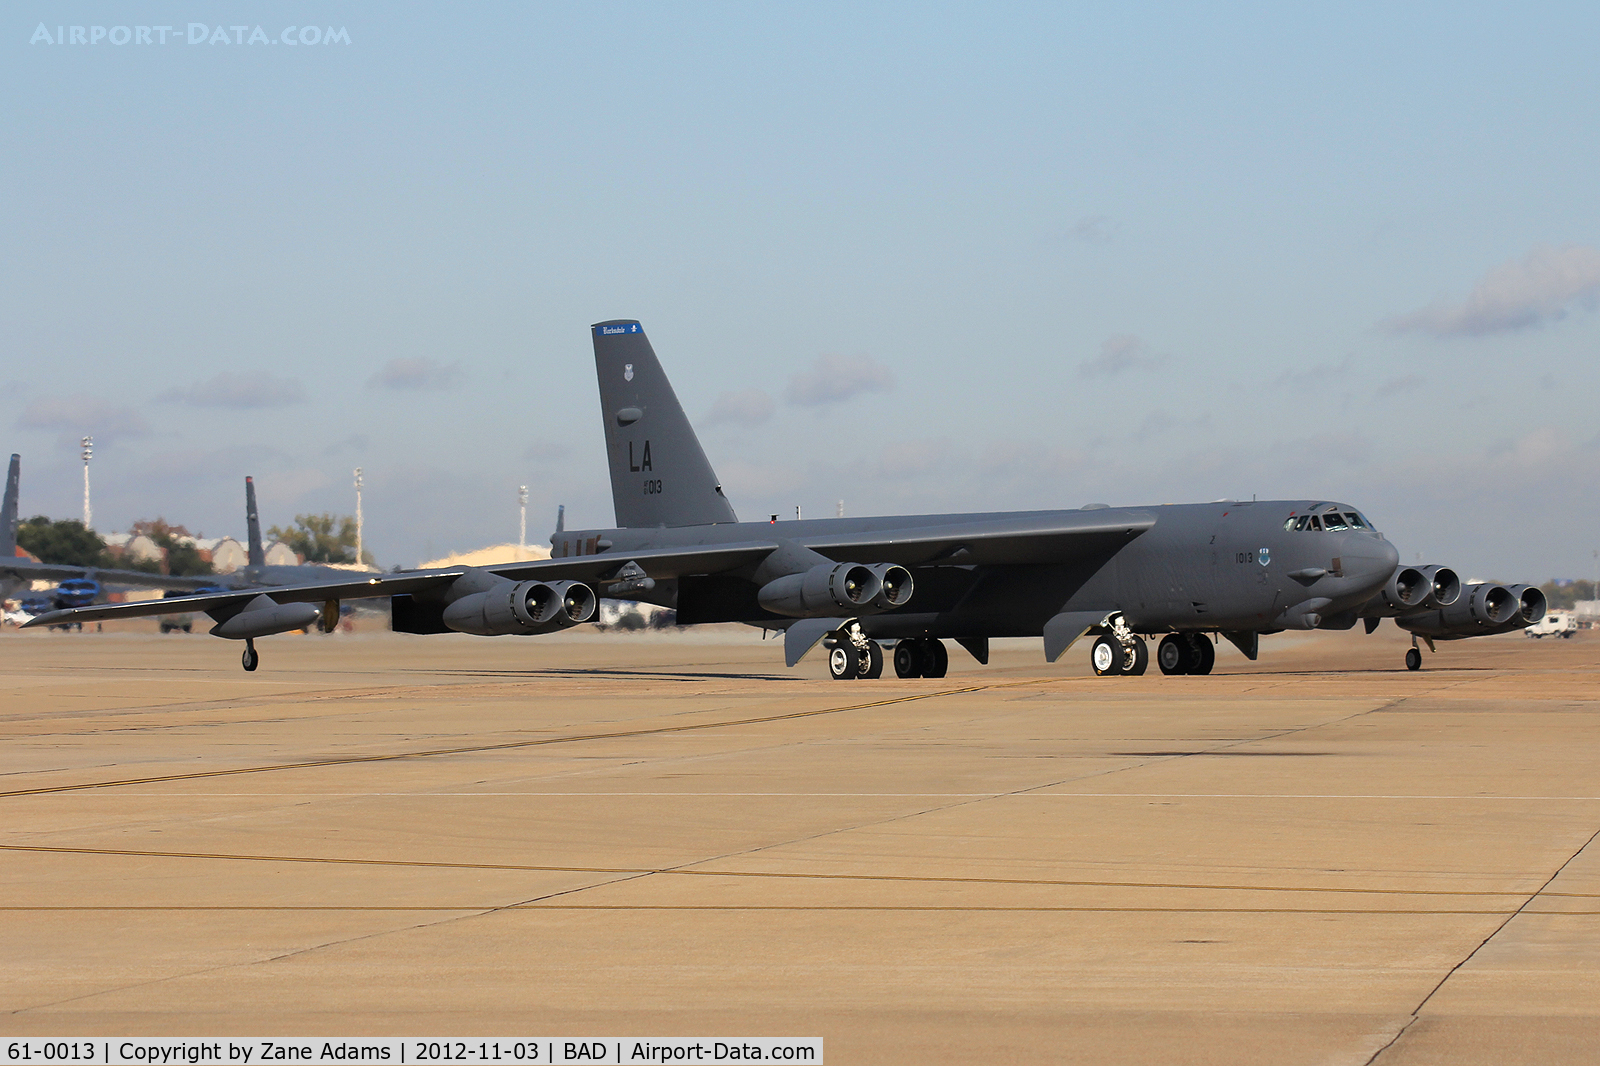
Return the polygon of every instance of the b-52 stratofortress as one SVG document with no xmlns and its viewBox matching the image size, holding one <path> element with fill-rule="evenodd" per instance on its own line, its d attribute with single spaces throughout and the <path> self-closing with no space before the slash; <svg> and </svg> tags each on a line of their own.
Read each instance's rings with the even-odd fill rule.
<svg viewBox="0 0 1600 1066">
<path fill-rule="evenodd" d="M 670 606 L 680 626 L 731 621 L 784 631 L 785 658 L 791 667 L 820 643 L 835 680 L 878 678 L 889 661 L 899 678 L 945 676 L 948 639 L 986 663 L 992 637 L 1037 637 L 1052 663 L 1085 634 L 1093 637 L 1089 659 L 1097 676 L 1142 675 L 1150 662 L 1147 640 L 1157 640 L 1156 665 L 1165 674 L 1208 674 L 1220 635 L 1254 661 L 1260 635 L 1289 630 L 1374 628 L 1386 616 L 1414 635 L 1405 665 L 1421 668 L 1417 638 L 1428 643 L 1520 630 L 1546 613 L 1543 593 L 1529 585 L 1465 584 L 1447 566 L 1399 566 L 1397 551 L 1357 506 L 1327 500 L 1233 501 L 1182 505 L 758 522 L 739 522 L 639 322 L 618 320 L 595 324 L 592 333 L 617 526 L 608 529 L 556 530 L 551 559 L 477 568 L 458 567 L 186 597 L 184 607 L 211 615 L 214 635 L 245 641 L 244 668 L 253 671 L 260 660 L 253 639 L 336 619 L 341 599 L 388 597 L 394 631 L 419 634 L 538 635 L 591 621 L 601 596 Z M 157 614 L 164 608 L 136 603 L 58 611 L 30 621 L 29 626 Z"/>
</svg>

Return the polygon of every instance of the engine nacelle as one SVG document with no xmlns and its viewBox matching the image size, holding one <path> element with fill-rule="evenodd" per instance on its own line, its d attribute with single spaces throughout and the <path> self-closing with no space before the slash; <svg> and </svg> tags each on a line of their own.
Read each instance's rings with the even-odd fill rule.
<svg viewBox="0 0 1600 1066">
<path fill-rule="evenodd" d="M 214 626 L 210 631 L 212 635 L 232 639 L 247 639 L 308 628 L 316 622 L 322 610 L 317 604 L 305 603 L 278 604 L 265 593 L 249 601 L 242 610 Z"/>
<path fill-rule="evenodd" d="M 1441 608 L 1452 605 L 1459 599 L 1462 589 L 1462 583 L 1456 572 L 1445 566 L 1425 566 L 1420 569 L 1428 583 L 1428 591 L 1422 605 L 1425 608 Z"/>
<path fill-rule="evenodd" d="M 595 614 L 597 598 L 593 590 L 582 582 L 566 581 L 545 582 L 500 580 L 485 590 L 460 597 L 445 607 L 442 616 L 444 624 L 453 630 L 476 635 L 529 635 L 554 631 L 589 621 Z"/>
<path fill-rule="evenodd" d="M 890 610 L 904 605 L 910 600 L 914 591 L 914 582 L 911 574 L 905 567 L 895 564 L 875 564 L 867 567 L 879 581 L 879 590 L 871 603 L 880 610 Z"/>
<path fill-rule="evenodd" d="M 1513 628 L 1522 628 L 1537 622 L 1548 613 L 1548 604 L 1544 593 L 1537 587 L 1525 585 L 1512 585 L 1507 588 L 1517 599 L 1519 608 L 1509 624 Z"/>
<path fill-rule="evenodd" d="M 883 594 L 883 578 L 870 567 L 854 563 L 818 564 L 803 573 L 786 575 L 772 580 L 759 589 L 757 599 L 762 608 L 772 613 L 793 617 L 820 617 L 854 615 L 887 609 L 874 602 Z M 895 576 L 896 586 L 908 598 L 911 585 L 909 572 L 894 566 L 904 574 L 903 580 Z"/>
<path fill-rule="evenodd" d="M 1383 614 L 1402 613 L 1422 608 L 1432 589 L 1427 575 L 1419 567 L 1399 566 L 1375 598 L 1376 604 L 1382 609 L 1375 613 Z"/>
<path fill-rule="evenodd" d="M 1457 601 L 1441 610 L 1441 620 L 1447 627 L 1468 629 L 1500 626 L 1510 621 L 1520 609 L 1519 599 L 1512 591 L 1501 585 L 1484 583 L 1467 586 Z"/>
</svg>

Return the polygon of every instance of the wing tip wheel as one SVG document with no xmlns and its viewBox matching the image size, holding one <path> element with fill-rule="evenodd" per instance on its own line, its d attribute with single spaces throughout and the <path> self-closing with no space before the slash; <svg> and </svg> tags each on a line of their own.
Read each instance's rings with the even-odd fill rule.
<svg viewBox="0 0 1600 1066">
<path fill-rule="evenodd" d="M 247 672 L 254 672 L 259 665 L 260 657 L 254 646 L 253 639 L 247 639 L 245 648 L 242 655 L 242 667 Z"/>
<path fill-rule="evenodd" d="M 1405 657 L 1405 666 L 1408 671 L 1416 671 L 1420 670 L 1422 663 L 1422 658 L 1419 649 L 1414 647 L 1407 650 Z"/>
</svg>

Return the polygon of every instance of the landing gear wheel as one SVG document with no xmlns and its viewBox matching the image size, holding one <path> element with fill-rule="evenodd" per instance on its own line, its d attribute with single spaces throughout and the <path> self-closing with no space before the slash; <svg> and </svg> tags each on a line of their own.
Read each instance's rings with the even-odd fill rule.
<svg viewBox="0 0 1600 1066">
<path fill-rule="evenodd" d="M 244 670 L 248 672 L 252 672 L 256 670 L 259 664 L 259 655 L 253 644 L 253 640 L 247 640 L 245 649 L 242 656 L 242 665 Z"/>
<path fill-rule="evenodd" d="M 921 655 L 918 641 L 914 639 L 902 639 L 896 643 L 893 653 L 893 663 L 896 676 L 902 679 L 916 678 L 921 676 Z"/>
<path fill-rule="evenodd" d="M 1407 650 L 1405 657 L 1405 663 L 1407 670 L 1412 671 L 1420 670 L 1422 663 L 1422 659 L 1419 648 L 1411 648 Z"/>
<path fill-rule="evenodd" d="M 882 646 L 875 641 L 868 641 L 867 655 L 862 662 L 863 669 L 860 676 L 865 679 L 878 679 L 882 675 L 884 663 L 884 656 Z"/>
<path fill-rule="evenodd" d="M 842 638 L 839 643 L 829 652 L 828 663 L 830 675 L 834 680 L 855 680 L 860 674 L 860 656 L 854 644 Z"/>
<path fill-rule="evenodd" d="M 1164 675 L 1180 675 L 1188 672 L 1189 658 L 1186 652 L 1185 643 L 1178 634 L 1168 634 L 1159 643 L 1156 654 L 1157 665 Z"/>
<path fill-rule="evenodd" d="M 1146 642 L 1136 637 L 1132 647 L 1132 654 L 1127 656 L 1122 670 L 1125 675 L 1134 676 L 1143 675 L 1146 671 L 1149 660 L 1149 655 Z"/>
<path fill-rule="evenodd" d="M 921 675 L 926 678 L 942 678 L 946 675 L 948 667 L 948 653 L 942 641 L 934 638 L 921 638 Z"/>
<path fill-rule="evenodd" d="M 1195 634 L 1193 638 L 1194 659 L 1189 673 L 1196 675 L 1208 675 L 1212 670 L 1215 660 L 1215 648 L 1212 642 L 1203 635 Z"/>
<path fill-rule="evenodd" d="M 1110 636 L 1102 636 L 1095 641 L 1091 651 L 1091 666 L 1097 676 L 1108 676 L 1122 673 L 1126 656 L 1120 643 Z"/>
</svg>

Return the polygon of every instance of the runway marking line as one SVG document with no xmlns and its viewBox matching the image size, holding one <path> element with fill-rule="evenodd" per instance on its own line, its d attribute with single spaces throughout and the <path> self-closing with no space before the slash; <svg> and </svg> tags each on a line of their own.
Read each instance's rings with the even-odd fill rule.
<svg viewBox="0 0 1600 1066">
<path fill-rule="evenodd" d="M 82 847 L 0 844 L 0 851 L 127 857 L 266 862 L 290 862 L 389 867 L 628 875 L 665 875 L 759 879 L 822 880 L 942 884 L 983 884 L 1024 886 L 1318 893 L 1376 895 L 1476 897 L 1527 896 L 1527 890 L 1380 889 L 1376 888 L 1180 883 L 954 876 L 743 871 L 675 868 L 628 868 L 457 862 L 363 858 L 162 851 L 135 849 L 102 849 Z M 1541 892 L 1542 897 L 1600 898 L 1600 893 Z"/>
</svg>

